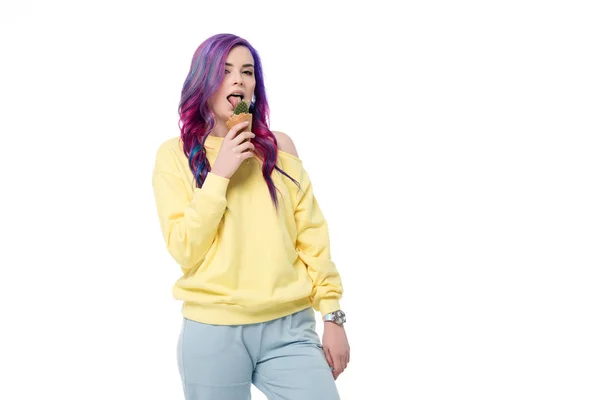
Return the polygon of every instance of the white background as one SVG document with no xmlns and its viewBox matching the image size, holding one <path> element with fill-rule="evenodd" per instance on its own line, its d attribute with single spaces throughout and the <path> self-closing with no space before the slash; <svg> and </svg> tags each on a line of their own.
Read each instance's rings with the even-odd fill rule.
<svg viewBox="0 0 600 400">
<path fill-rule="evenodd" d="M 156 149 L 163 141 L 178 135 L 177 104 L 193 53 L 202 40 L 218 32 L 235 33 L 249 40 L 261 54 L 272 113 L 271 128 L 290 134 L 313 180 L 315 191 L 330 225 L 333 257 L 343 277 L 346 293 L 341 305 L 348 314 L 347 330 L 352 350 L 350 366 L 337 382 L 342 399 L 600 399 L 600 278 L 599 15 L 590 1 L 418 2 L 263 2 L 3 1 L 0 10 L 0 105 L 1 265 L 0 399 L 183 399 L 174 351 L 181 321 L 180 303 L 171 298 L 171 289 L 180 272 L 162 241 L 150 182 Z M 253 388 L 254 399 L 265 399 Z"/>
</svg>

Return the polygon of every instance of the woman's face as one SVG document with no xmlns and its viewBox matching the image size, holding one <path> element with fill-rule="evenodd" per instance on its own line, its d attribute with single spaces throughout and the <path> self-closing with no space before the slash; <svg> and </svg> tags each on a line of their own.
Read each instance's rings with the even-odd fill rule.
<svg viewBox="0 0 600 400">
<path fill-rule="evenodd" d="M 223 80 L 217 90 L 208 100 L 208 104 L 215 115 L 217 122 L 224 122 L 233 115 L 233 111 L 237 103 L 243 99 L 249 104 L 253 97 L 256 82 L 254 72 L 254 60 L 249 50 L 243 46 L 236 46 L 229 52 L 226 62 Z"/>
</svg>

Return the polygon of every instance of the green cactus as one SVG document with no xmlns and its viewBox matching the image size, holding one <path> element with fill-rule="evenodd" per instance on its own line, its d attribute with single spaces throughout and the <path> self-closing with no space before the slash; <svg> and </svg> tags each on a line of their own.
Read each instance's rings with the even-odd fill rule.
<svg viewBox="0 0 600 400">
<path fill-rule="evenodd" d="M 234 110 L 234 114 L 236 115 L 244 113 L 249 113 L 249 109 L 248 105 L 245 101 L 241 100 L 237 105 Z"/>
</svg>

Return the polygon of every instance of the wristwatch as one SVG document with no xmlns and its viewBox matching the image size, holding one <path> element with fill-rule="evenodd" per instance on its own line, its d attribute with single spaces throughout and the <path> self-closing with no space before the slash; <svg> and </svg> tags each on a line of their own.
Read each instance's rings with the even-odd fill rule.
<svg viewBox="0 0 600 400">
<path fill-rule="evenodd" d="M 340 326 L 342 326 L 346 321 L 346 317 L 345 313 L 341 310 L 339 310 L 326 314 L 323 318 L 324 322 L 333 322 Z"/>
</svg>

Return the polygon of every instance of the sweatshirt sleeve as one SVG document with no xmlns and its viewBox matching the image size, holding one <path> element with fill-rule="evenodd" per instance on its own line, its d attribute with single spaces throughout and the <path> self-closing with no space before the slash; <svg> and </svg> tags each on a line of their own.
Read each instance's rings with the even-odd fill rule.
<svg viewBox="0 0 600 400">
<path fill-rule="evenodd" d="M 342 296 L 343 290 L 341 278 L 334 263 L 331 259 L 328 225 L 314 195 L 312 184 L 306 170 L 302 168 L 300 182 L 302 190 L 294 213 L 298 233 L 296 241 L 296 249 L 301 259 L 307 267 L 308 273 L 313 282 L 313 289 L 311 295 L 312 306 L 323 315 L 336 310 L 340 309 L 339 301 Z"/>
<path fill-rule="evenodd" d="M 161 230 L 169 252 L 172 256 L 181 266 L 184 271 L 191 269 L 203 261 L 216 236 L 220 222 L 226 209 L 226 192 L 230 180 L 209 172 L 206 178 L 202 188 L 194 188 L 193 197 L 189 200 L 184 181 L 180 175 L 174 155 L 169 148 L 161 147 L 157 154 L 152 181 Z"/>
</svg>

